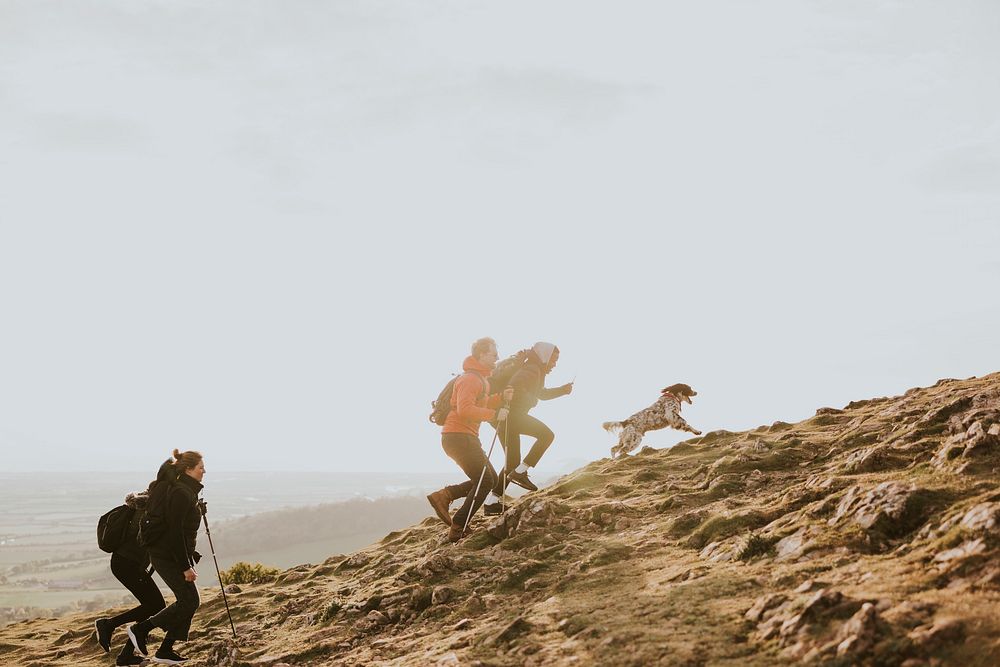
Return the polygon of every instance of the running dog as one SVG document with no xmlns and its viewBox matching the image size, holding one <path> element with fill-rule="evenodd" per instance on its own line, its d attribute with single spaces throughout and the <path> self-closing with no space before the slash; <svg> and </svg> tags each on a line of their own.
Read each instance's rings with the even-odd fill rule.
<svg viewBox="0 0 1000 667">
<path fill-rule="evenodd" d="M 702 435 L 700 431 L 689 425 L 680 415 L 682 402 L 692 403 L 691 397 L 698 395 L 688 384 L 674 384 L 662 390 L 661 395 L 654 404 L 632 415 L 627 420 L 603 422 L 603 428 L 609 432 L 620 431 L 619 441 L 611 450 L 612 458 L 620 458 L 635 450 L 641 443 L 642 438 L 646 432 L 670 427 L 674 429 L 690 432 L 695 435 Z"/>
</svg>

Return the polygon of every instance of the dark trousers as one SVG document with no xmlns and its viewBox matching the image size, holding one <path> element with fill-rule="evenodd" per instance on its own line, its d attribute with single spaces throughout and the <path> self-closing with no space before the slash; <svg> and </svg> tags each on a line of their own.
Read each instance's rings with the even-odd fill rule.
<svg viewBox="0 0 1000 667">
<path fill-rule="evenodd" d="M 457 498 L 466 497 L 461 507 L 452 518 L 454 525 L 464 526 L 468 517 L 475 514 L 497 482 L 497 474 L 486 456 L 479 438 L 473 435 L 457 433 L 443 433 L 442 438 L 442 446 L 446 454 L 459 465 L 469 479 L 463 483 L 447 487 L 450 497 Z M 477 495 L 476 485 L 480 487 Z"/>
<path fill-rule="evenodd" d="M 167 631 L 166 639 L 178 640 L 182 641 L 187 640 L 192 619 L 200 604 L 200 598 L 197 587 L 194 582 L 185 581 L 183 573 L 188 566 L 182 567 L 172 560 L 165 560 L 151 554 L 152 565 L 161 578 L 171 590 L 175 596 L 175 602 L 148 619 L 147 623 L 154 627 L 158 627 Z"/>
<path fill-rule="evenodd" d="M 145 567 L 141 563 L 114 553 L 111 559 L 111 570 L 114 575 L 136 598 L 140 604 L 136 607 L 111 618 L 110 622 L 113 627 L 144 621 L 166 607 L 165 602 L 158 588 Z M 122 654 L 131 656 L 133 649 L 131 642 L 127 641 L 125 646 L 122 650 Z"/>
<path fill-rule="evenodd" d="M 527 414 L 510 414 L 505 423 L 499 423 L 499 437 L 505 452 L 505 469 L 512 472 L 521 462 L 521 435 L 527 435 L 536 439 L 529 452 L 524 458 L 524 463 L 528 466 L 534 467 L 554 440 L 554 433 L 549 427 L 539 420 Z M 501 495 L 506 484 L 505 477 L 496 489 L 497 494 Z"/>
</svg>

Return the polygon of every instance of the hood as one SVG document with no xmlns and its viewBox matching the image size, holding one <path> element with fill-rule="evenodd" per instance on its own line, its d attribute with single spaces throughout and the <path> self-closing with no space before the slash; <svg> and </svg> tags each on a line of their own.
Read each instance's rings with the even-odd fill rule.
<svg viewBox="0 0 1000 667">
<path fill-rule="evenodd" d="M 177 472 L 172 458 L 166 460 L 159 468 L 157 474 L 156 481 L 175 481 L 177 478 Z"/>
<path fill-rule="evenodd" d="M 543 365 L 548 365 L 553 353 L 557 348 L 554 344 L 546 342 L 537 342 L 531 349 Z"/>
<path fill-rule="evenodd" d="M 134 509 L 141 511 L 147 508 L 149 498 L 147 492 L 143 491 L 144 492 L 131 493 L 127 495 L 124 502 L 128 506 Z"/>
<path fill-rule="evenodd" d="M 484 377 L 488 377 L 492 373 L 492 369 L 478 360 L 476 357 L 470 355 L 463 361 L 463 371 L 468 372 L 474 372 L 478 373 Z"/>
</svg>

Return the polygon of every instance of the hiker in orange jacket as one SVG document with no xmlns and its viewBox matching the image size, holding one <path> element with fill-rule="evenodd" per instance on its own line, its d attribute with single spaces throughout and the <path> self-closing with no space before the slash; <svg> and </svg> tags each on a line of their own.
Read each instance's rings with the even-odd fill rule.
<svg viewBox="0 0 1000 667">
<path fill-rule="evenodd" d="M 488 379 L 497 362 L 498 356 L 495 341 L 491 338 L 481 338 L 473 343 L 470 356 L 463 363 L 463 373 L 455 382 L 451 398 L 451 407 L 442 429 L 442 448 L 462 469 L 469 479 L 462 483 L 445 487 L 427 497 L 439 518 L 450 527 L 448 540 L 455 542 L 464 537 L 466 524 L 479 508 L 499 480 L 483 449 L 478 435 L 482 421 L 506 421 L 507 408 L 500 406 L 505 400 L 509 401 L 513 393 L 510 389 L 490 395 Z M 453 517 L 449 513 L 450 502 L 462 498 L 466 499 Z"/>
</svg>

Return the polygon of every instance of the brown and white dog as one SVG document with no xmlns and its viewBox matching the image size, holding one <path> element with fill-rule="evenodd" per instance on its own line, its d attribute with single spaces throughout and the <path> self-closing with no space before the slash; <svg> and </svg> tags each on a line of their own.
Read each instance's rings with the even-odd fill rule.
<svg viewBox="0 0 1000 667">
<path fill-rule="evenodd" d="M 618 442 L 611 450 L 612 458 L 618 458 L 626 455 L 636 449 L 641 443 L 643 435 L 649 431 L 662 429 L 668 427 L 700 435 L 700 431 L 689 425 L 680 415 L 682 401 L 692 404 L 691 397 L 698 395 L 688 384 L 674 384 L 662 390 L 661 395 L 655 403 L 622 421 L 603 422 L 603 428 L 610 432 L 621 431 Z"/>
</svg>

